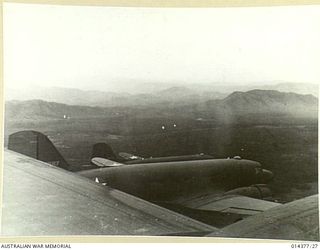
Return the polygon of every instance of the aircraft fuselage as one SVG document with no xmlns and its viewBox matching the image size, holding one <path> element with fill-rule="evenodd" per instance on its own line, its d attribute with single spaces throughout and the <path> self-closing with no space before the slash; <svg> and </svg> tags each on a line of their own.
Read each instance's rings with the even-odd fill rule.
<svg viewBox="0 0 320 250">
<path fill-rule="evenodd" d="M 169 202 L 178 198 L 194 196 L 205 192 L 209 194 L 224 192 L 239 187 L 265 183 L 271 179 L 272 173 L 262 169 L 260 163 L 254 161 L 231 159 L 213 159 L 209 160 L 204 160 L 173 162 L 149 163 L 144 164 L 126 165 L 115 167 L 108 167 L 77 172 L 81 175 L 93 179 L 98 178 L 99 182 L 104 183 L 112 187 L 137 196 L 147 200 L 158 202 Z"/>
</svg>

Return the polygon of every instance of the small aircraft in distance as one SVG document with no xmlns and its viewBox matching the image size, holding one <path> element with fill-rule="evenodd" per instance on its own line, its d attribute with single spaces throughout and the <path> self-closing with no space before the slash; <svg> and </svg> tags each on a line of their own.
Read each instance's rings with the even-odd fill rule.
<svg viewBox="0 0 320 250">
<path fill-rule="evenodd" d="M 278 233 L 282 239 L 318 240 L 318 223 L 314 221 L 318 216 L 317 196 L 309 198 L 303 206 L 284 205 L 262 199 L 270 196 L 270 191 L 265 184 L 272 179 L 272 173 L 261 168 L 260 164 L 253 161 L 234 159 L 215 159 L 173 162 L 143 163 L 128 165 L 116 162 L 118 166 L 112 167 L 104 166 L 94 169 L 72 173 L 61 168 L 67 169 L 68 165 L 59 152 L 45 135 L 35 131 L 23 131 L 10 135 L 8 148 L 5 152 L 3 213 L 2 220 L 2 233 L 9 235 L 93 234 L 144 235 L 203 235 L 256 238 L 279 238 L 275 233 L 271 234 L 270 229 L 291 227 L 289 231 L 284 230 Z M 236 225 L 245 226 L 248 219 L 250 223 L 243 234 Z M 302 220 L 297 212 L 307 216 L 309 220 Z M 58 166 L 59 168 L 43 163 L 44 162 Z M 263 225 L 258 222 L 265 218 Z M 35 229 L 29 230 L 34 223 Z M 262 217 L 270 213 L 270 217 Z M 263 218 L 255 221 L 258 216 Z M 104 159 L 109 163 L 114 161 Z M 273 220 L 273 226 L 268 222 Z M 271 219 L 277 217 L 277 221 Z M 99 183 L 93 181 L 98 179 Z M 21 203 L 17 203 L 18 198 Z"/>
</svg>

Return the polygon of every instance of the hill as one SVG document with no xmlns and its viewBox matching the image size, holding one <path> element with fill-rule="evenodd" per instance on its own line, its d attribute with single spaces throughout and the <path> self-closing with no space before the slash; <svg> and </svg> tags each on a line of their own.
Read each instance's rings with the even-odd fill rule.
<svg viewBox="0 0 320 250">
<path fill-rule="evenodd" d="M 245 92 L 235 92 L 221 100 L 207 101 L 204 105 L 200 105 L 199 108 L 202 112 L 211 117 L 224 117 L 224 118 L 233 116 L 254 115 L 282 114 L 291 115 L 297 117 L 317 117 L 318 105 L 318 99 L 311 95 L 302 95 L 294 93 L 289 93 L 272 90 L 253 90 Z"/>
</svg>

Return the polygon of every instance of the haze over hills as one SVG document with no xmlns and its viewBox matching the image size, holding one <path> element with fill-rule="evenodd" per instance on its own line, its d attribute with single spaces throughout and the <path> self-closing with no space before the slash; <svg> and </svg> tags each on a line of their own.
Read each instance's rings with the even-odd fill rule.
<svg viewBox="0 0 320 250">
<path fill-rule="evenodd" d="M 140 84 L 138 90 L 131 92 L 110 92 L 87 90 L 83 90 L 71 88 L 30 86 L 24 89 L 23 88 L 17 89 L 9 86 L 5 90 L 6 100 L 28 100 L 39 99 L 51 102 L 63 103 L 71 105 L 92 106 L 112 107 L 117 106 L 148 105 L 163 103 L 179 103 L 182 105 L 196 103 L 218 99 L 222 99 L 236 91 L 247 91 L 255 89 L 274 90 L 285 92 L 294 92 L 298 94 L 311 94 L 318 97 L 318 85 L 312 84 L 281 83 L 270 85 L 239 85 L 221 84 L 203 85 L 199 84 L 191 85 L 181 85 L 177 84 L 173 85 L 160 85 L 158 86 L 151 84 L 153 87 L 151 92 L 146 84 Z"/>
<path fill-rule="evenodd" d="M 318 103 L 318 99 L 311 95 L 303 95 L 292 93 L 287 93 L 271 90 L 252 90 L 247 92 L 235 92 L 222 99 L 212 100 L 202 100 L 200 103 L 194 104 L 189 103 L 183 106 L 172 104 L 169 110 L 166 105 L 136 106 L 110 108 L 70 105 L 53 102 L 47 102 L 42 100 L 20 101 L 10 101 L 6 102 L 6 119 L 50 119 L 75 118 L 104 117 L 112 115 L 125 115 L 139 117 L 151 117 L 156 115 L 161 117 L 169 115 L 176 116 L 183 116 L 195 119 L 194 115 L 214 118 L 218 118 L 235 115 L 238 116 L 250 114 L 286 114 L 295 116 L 312 117 L 317 117 Z M 171 89 L 170 91 L 161 93 L 164 96 L 169 95 L 163 99 L 168 100 L 170 95 L 173 103 L 176 94 L 181 92 L 181 89 Z M 187 95 L 186 99 L 190 98 L 186 90 Z"/>
</svg>

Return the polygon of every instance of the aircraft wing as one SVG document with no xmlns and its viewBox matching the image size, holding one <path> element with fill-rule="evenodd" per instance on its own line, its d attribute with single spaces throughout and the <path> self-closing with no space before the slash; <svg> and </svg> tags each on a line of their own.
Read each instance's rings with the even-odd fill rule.
<svg viewBox="0 0 320 250">
<path fill-rule="evenodd" d="M 318 195 L 314 195 L 308 197 L 275 207 L 267 211 L 247 218 L 224 228 L 220 231 L 213 233 L 207 236 L 224 237 L 236 237 L 268 239 L 302 240 L 319 241 L 319 218 L 318 199 Z"/>
<path fill-rule="evenodd" d="M 223 228 L 245 218 L 268 210 L 274 207 L 281 206 L 283 204 L 239 195 L 224 195 L 222 194 L 217 196 L 216 194 L 210 195 L 205 194 L 201 196 L 186 200 L 176 200 L 169 203 L 158 203 L 162 206 L 192 218 L 206 223 L 218 228 Z"/>
<path fill-rule="evenodd" d="M 209 211 L 214 211 L 224 213 L 230 213 L 250 216 L 267 210 L 282 204 L 274 202 L 253 198 L 245 196 L 235 195 L 222 195 L 218 197 L 209 195 L 182 202 L 181 205 L 194 209 L 204 210 Z"/>
<path fill-rule="evenodd" d="M 214 232 L 216 228 L 197 221 L 122 192 L 99 184 L 88 179 L 54 166 L 11 151 L 5 150 L 4 155 L 3 189 L 1 235 L 32 235 L 36 236 L 45 235 L 163 235 L 198 232 Z"/>
</svg>

